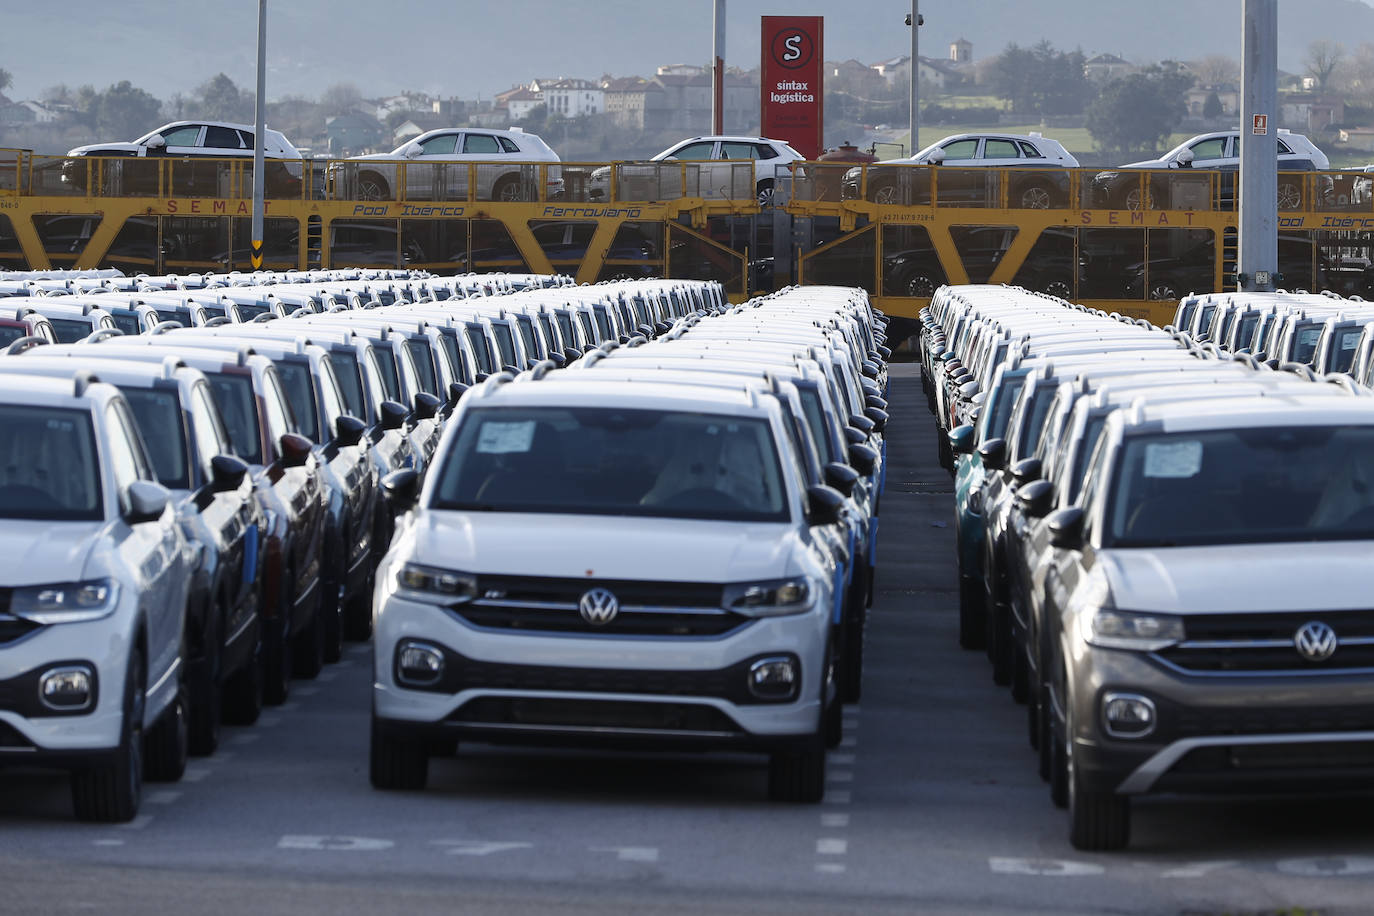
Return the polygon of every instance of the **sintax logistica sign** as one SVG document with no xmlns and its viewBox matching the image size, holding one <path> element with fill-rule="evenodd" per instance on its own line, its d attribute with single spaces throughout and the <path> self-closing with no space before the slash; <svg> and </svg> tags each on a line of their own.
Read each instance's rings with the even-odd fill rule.
<svg viewBox="0 0 1374 916">
<path fill-rule="evenodd" d="M 761 97 L 762 136 L 787 142 L 810 160 L 817 158 L 823 150 L 823 17 L 763 16 L 762 21 Z"/>
</svg>

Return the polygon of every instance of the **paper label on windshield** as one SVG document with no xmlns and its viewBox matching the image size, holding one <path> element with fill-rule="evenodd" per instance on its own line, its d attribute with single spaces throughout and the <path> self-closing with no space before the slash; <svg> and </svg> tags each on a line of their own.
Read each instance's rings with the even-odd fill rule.
<svg viewBox="0 0 1374 916">
<path fill-rule="evenodd" d="M 1153 443 L 1145 445 L 1145 457 L 1144 476 L 1148 478 L 1187 478 L 1195 476 L 1200 471 L 1203 454 L 1203 444 L 1198 440 L 1173 443 Z"/>
<path fill-rule="evenodd" d="M 483 454 L 498 454 L 525 453 L 530 451 L 535 430 L 536 420 L 516 422 L 485 422 L 480 431 L 476 451 Z"/>
<path fill-rule="evenodd" d="M 1354 350 L 1358 342 L 1359 338 L 1359 334 L 1346 334 L 1341 341 L 1341 350 Z"/>
</svg>

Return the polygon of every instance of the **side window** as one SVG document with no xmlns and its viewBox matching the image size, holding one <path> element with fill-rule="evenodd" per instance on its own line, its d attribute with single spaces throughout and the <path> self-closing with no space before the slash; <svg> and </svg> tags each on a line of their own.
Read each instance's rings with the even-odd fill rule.
<svg viewBox="0 0 1374 916">
<path fill-rule="evenodd" d="M 755 158 L 762 160 L 777 158 L 778 154 L 776 150 L 771 146 L 766 144 L 758 144 L 755 148 Z"/>
<path fill-rule="evenodd" d="M 298 432 L 297 427 L 290 407 L 275 371 L 269 371 L 264 374 L 265 383 L 264 402 L 267 426 L 274 453 L 278 453 L 280 437 L 289 432 Z"/>
<path fill-rule="evenodd" d="M 246 149 L 253 149 L 255 145 L 255 134 L 250 131 L 244 131 L 240 130 L 239 133 L 241 139 L 242 147 Z"/>
<path fill-rule="evenodd" d="M 241 141 L 239 133 L 235 129 L 219 126 L 207 126 L 203 145 L 208 148 L 223 149 L 239 149 Z"/>
<path fill-rule="evenodd" d="M 121 401 L 110 404 L 107 414 L 107 444 L 110 464 L 121 506 L 126 508 L 126 490 L 136 480 L 152 480 L 148 461 L 143 450 L 143 444 L 126 406 Z"/>
<path fill-rule="evenodd" d="M 1010 159 L 1018 158 L 1018 147 L 1013 141 L 1000 139 L 986 139 L 984 147 L 984 159 Z"/>
<path fill-rule="evenodd" d="M 977 139 L 965 139 L 952 142 L 942 147 L 946 160 L 963 160 L 976 158 L 978 143 Z"/>
<path fill-rule="evenodd" d="M 500 154 L 502 150 L 495 136 L 486 134 L 465 134 L 463 152 L 467 154 Z"/>
<path fill-rule="evenodd" d="M 331 436 L 335 433 L 337 418 L 346 412 L 343 406 L 338 384 L 332 367 L 327 359 L 322 359 L 319 363 L 321 398 L 326 425 L 325 434 Z"/>
<path fill-rule="evenodd" d="M 1280 155 L 1292 155 L 1293 153 L 1292 149 L 1280 138 L 1277 139 L 1278 153 Z"/>
<path fill-rule="evenodd" d="M 1226 155 L 1226 148 L 1227 138 L 1214 138 L 1204 140 L 1190 147 L 1195 161 L 1219 159 Z"/>
<path fill-rule="evenodd" d="M 720 158 L 735 160 L 756 158 L 756 144 L 741 142 L 722 142 Z"/>
<path fill-rule="evenodd" d="M 1084 487 L 1077 504 L 1085 510 L 1085 522 L 1084 531 L 1085 539 L 1089 537 L 1092 529 L 1092 517 L 1097 514 L 1097 502 L 1103 486 L 1102 479 L 1107 465 L 1106 447 L 1107 437 L 1105 432 L 1099 439 L 1088 462 L 1084 477 Z"/>
<path fill-rule="evenodd" d="M 521 152 L 519 148 L 511 139 L 504 137 L 498 137 L 500 145 L 503 151 L 507 153 L 516 153 Z"/>
<path fill-rule="evenodd" d="M 1034 159 L 1044 158 L 1037 148 L 1031 143 L 1024 141 L 1017 141 L 1022 154 L 1025 158 L 1036 158 Z"/>
<path fill-rule="evenodd" d="M 715 145 L 713 141 L 687 144 L 666 158 L 672 160 L 711 160 Z"/>
<path fill-rule="evenodd" d="M 435 156 L 446 156 L 453 155 L 456 150 L 458 135 L 454 134 L 446 134 L 433 137 L 420 144 L 424 155 Z"/>
<path fill-rule="evenodd" d="M 201 129 L 199 125 L 192 125 L 175 128 L 162 134 L 167 147 L 191 147 L 196 145 Z"/>
<path fill-rule="evenodd" d="M 208 479 L 212 473 L 211 461 L 216 455 L 229 452 L 224 432 L 219 420 L 218 412 L 214 409 L 204 385 L 199 385 L 193 391 L 189 403 L 192 436 L 197 454 L 197 460 L 204 476 Z"/>
</svg>

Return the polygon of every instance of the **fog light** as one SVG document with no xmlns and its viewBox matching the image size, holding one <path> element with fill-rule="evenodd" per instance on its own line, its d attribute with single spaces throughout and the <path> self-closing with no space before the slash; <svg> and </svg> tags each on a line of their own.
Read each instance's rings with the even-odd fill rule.
<svg viewBox="0 0 1374 916">
<path fill-rule="evenodd" d="M 436 683 L 442 678 L 444 671 L 444 657 L 442 651 L 430 645 L 412 641 L 405 641 L 398 647 L 396 659 L 396 680 L 403 685 L 422 686 L 430 686 Z"/>
<path fill-rule="evenodd" d="M 1156 709 L 1154 703 L 1146 697 L 1137 694 L 1117 693 L 1106 693 L 1102 699 L 1102 708 L 1106 731 L 1111 737 L 1128 738 L 1140 738 L 1149 735 L 1156 727 Z"/>
<path fill-rule="evenodd" d="M 784 656 L 763 658 L 756 661 L 749 667 L 748 684 L 751 694 L 760 699 L 775 701 L 791 699 L 796 695 L 800 680 L 799 666 L 794 658 Z"/>
<path fill-rule="evenodd" d="M 80 711 L 92 705 L 93 699 L 93 679 L 91 669 L 83 666 L 53 669 L 43 674 L 39 682 L 39 693 L 41 702 L 49 708 L 65 712 Z"/>
</svg>

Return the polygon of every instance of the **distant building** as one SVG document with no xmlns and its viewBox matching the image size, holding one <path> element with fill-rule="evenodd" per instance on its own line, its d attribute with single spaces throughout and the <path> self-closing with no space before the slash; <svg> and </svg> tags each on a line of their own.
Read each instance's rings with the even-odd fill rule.
<svg viewBox="0 0 1374 916">
<path fill-rule="evenodd" d="M 693 75 L 663 74 L 655 77 L 654 82 L 662 87 L 666 123 L 661 128 L 681 131 L 690 134 L 708 134 L 711 129 L 712 97 L 712 77 L 704 71 Z M 759 122 L 759 91 L 755 82 L 738 74 L 725 73 L 723 122 L 727 133 L 740 133 L 756 127 Z"/>
<path fill-rule="evenodd" d="M 971 64 L 973 60 L 972 43 L 962 37 L 951 43 L 949 50 L 949 61 L 960 64 Z"/>
<path fill-rule="evenodd" d="M 700 75 L 707 72 L 707 68 L 695 65 L 681 64 L 674 64 L 670 65 L 661 65 L 656 70 L 656 76 L 693 76 Z"/>
<path fill-rule="evenodd" d="M 919 60 L 919 79 L 922 85 L 942 90 L 950 88 L 962 82 L 966 75 L 963 67 L 948 60 L 930 58 L 922 56 Z M 891 86 L 900 82 L 904 83 L 909 79 L 910 67 L 910 56 L 901 56 L 871 65 L 871 69 L 876 72 Z"/>
<path fill-rule="evenodd" d="M 448 127 L 457 126 L 452 119 L 446 116 L 429 112 L 412 112 L 408 119 L 399 124 L 392 133 L 391 140 L 394 145 L 398 146 L 428 131 Z"/>
<path fill-rule="evenodd" d="M 656 82 L 637 77 L 610 78 L 603 82 L 604 111 L 617 126 L 642 132 L 664 130 L 667 123 L 665 95 L 662 86 Z"/>
<path fill-rule="evenodd" d="M 564 117 L 571 118 L 599 114 L 605 109 L 604 93 L 602 87 L 596 83 L 582 79 L 568 79 L 564 78 L 550 81 L 535 81 L 529 88 L 536 93 L 541 93 L 550 114 L 558 114 Z"/>
<path fill-rule="evenodd" d="M 64 113 L 59 109 L 46 103 L 32 100 L 13 102 L 6 99 L 0 103 L 0 124 L 7 125 L 36 124 L 50 124 L 62 120 Z"/>
<path fill-rule="evenodd" d="M 326 118 L 324 135 L 326 148 L 331 155 L 341 155 L 374 148 L 384 141 L 386 130 L 384 125 L 377 119 L 363 112 L 351 112 Z"/>
<path fill-rule="evenodd" d="M 1345 120 L 1345 104 L 1339 97 L 1318 95 L 1314 93 L 1293 93 L 1279 97 L 1279 122 L 1281 126 L 1313 136 L 1320 133 L 1335 125 L 1339 125 Z"/>
<path fill-rule="evenodd" d="M 528 117 L 532 110 L 537 107 L 545 104 L 544 97 L 542 93 L 531 90 L 525 86 L 497 96 L 498 105 L 504 101 L 511 123 L 521 121 Z"/>
<path fill-rule="evenodd" d="M 1239 91 L 1236 86 L 1228 84 L 1223 85 L 1194 87 L 1185 92 L 1184 97 L 1189 117 L 1199 118 L 1203 117 L 1207 99 L 1215 92 L 1221 107 L 1221 115 L 1225 117 L 1228 123 L 1235 121 L 1240 109 Z"/>
<path fill-rule="evenodd" d="M 1100 53 L 1085 60 L 1083 67 L 1085 77 L 1094 82 L 1105 82 L 1120 76 L 1126 75 L 1136 69 L 1132 64 L 1117 55 L 1106 53 Z"/>
</svg>

